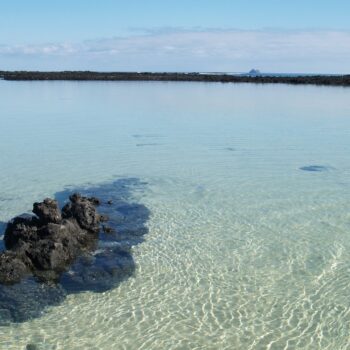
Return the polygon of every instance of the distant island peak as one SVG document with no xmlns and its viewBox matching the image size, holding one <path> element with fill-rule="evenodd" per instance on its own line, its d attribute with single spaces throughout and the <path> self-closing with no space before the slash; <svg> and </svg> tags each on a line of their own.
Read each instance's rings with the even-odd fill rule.
<svg viewBox="0 0 350 350">
<path fill-rule="evenodd" d="M 251 69 L 248 74 L 250 76 L 259 76 L 261 75 L 261 71 L 257 69 Z"/>
</svg>

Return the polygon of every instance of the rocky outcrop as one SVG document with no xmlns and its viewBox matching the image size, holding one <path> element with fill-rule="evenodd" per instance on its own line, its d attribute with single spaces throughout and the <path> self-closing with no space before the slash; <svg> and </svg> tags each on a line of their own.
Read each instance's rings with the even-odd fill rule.
<svg viewBox="0 0 350 350">
<path fill-rule="evenodd" d="M 23 322 L 29 319 L 42 316 L 49 306 L 59 305 L 68 295 L 87 291 L 96 293 L 104 292 L 116 287 L 123 281 L 131 276 L 135 270 L 135 262 L 132 255 L 132 247 L 143 242 L 148 231 L 147 222 L 150 216 L 150 211 L 145 205 L 135 202 L 134 193 L 141 193 L 147 184 L 136 178 L 126 178 L 96 186 L 77 188 L 56 193 L 55 197 L 64 209 L 59 210 L 56 201 L 50 200 L 37 205 L 36 214 L 17 217 L 8 224 L 0 222 L 0 234 L 4 233 L 6 228 L 13 233 L 6 235 L 7 247 L 14 246 L 0 254 L 0 274 L 4 283 L 0 283 L 0 327 L 11 322 Z M 48 238 L 43 227 L 54 236 L 58 234 L 64 244 L 62 248 L 72 251 L 78 246 L 76 258 L 66 266 L 63 272 L 43 268 L 47 264 L 51 267 L 59 263 L 54 253 L 51 259 L 40 260 L 48 253 L 41 255 L 35 254 L 34 246 L 42 253 L 43 243 L 33 243 L 31 247 L 32 255 L 37 257 L 35 263 L 44 266 L 40 269 L 32 267 L 35 262 L 30 259 L 25 262 L 19 253 L 27 243 L 28 237 L 32 237 L 31 242 L 37 242 Z M 103 215 L 97 215 L 96 210 L 91 217 L 88 210 L 96 206 Z M 96 234 L 96 223 L 98 219 L 104 226 Z M 67 234 L 73 230 L 72 237 L 62 237 L 64 231 Z M 84 225 L 88 224 L 89 230 L 82 228 L 78 222 Z M 66 227 L 60 232 L 52 232 L 62 226 Z M 82 193 L 84 197 L 75 195 L 76 192 Z M 71 247 L 67 249 L 66 246 L 70 241 Z M 0 250 L 4 242 L 0 240 Z M 65 205 L 70 197 L 70 203 Z"/>
<path fill-rule="evenodd" d="M 6 251 L 0 254 L 0 284 L 12 284 L 18 282 L 27 275 L 32 275 L 43 281 L 56 281 L 59 277 L 82 252 L 91 250 L 96 246 L 100 227 L 100 217 L 96 210 L 96 205 L 100 203 L 97 198 L 83 197 L 76 193 L 70 196 L 70 202 L 64 206 L 61 213 L 56 200 L 46 199 L 40 203 L 34 203 L 33 208 L 34 216 L 20 216 L 13 219 L 7 226 L 4 237 Z"/>
</svg>

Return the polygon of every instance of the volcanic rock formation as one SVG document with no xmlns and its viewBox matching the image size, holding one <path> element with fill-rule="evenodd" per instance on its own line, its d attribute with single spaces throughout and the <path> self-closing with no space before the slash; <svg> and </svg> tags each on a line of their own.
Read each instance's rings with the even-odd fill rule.
<svg viewBox="0 0 350 350">
<path fill-rule="evenodd" d="M 34 215 L 19 216 L 13 219 L 7 226 L 4 237 L 5 246 L 7 250 L 0 254 L 0 284 L 13 284 L 18 282 L 27 275 L 32 275 L 43 281 L 57 281 L 59 277 L 82 252 L 94 249 L 97 243 L 100 226 L 100 217 L 96 210 L 99 200 L 95 198 L 83 197 L 76 193 L 69 197 L 70 201 L 60 211 L 57 201 L 48 198 L 40 203 L 34 203 L 33 208 Z"/>
<path fill-rule="evenodd" d="M 137 203 L 135 195 L 143 192 L 147 184 L 136 178 L 122 178 L 115 181 L 91 187 L 84 186 L 73 189 L 65 189 L 55 194 L 55 199 L 64 206 L 61 212 L 56 201 L 48 199 L 41 203 L 34 204 L 34 215 L 22 215 L 6 223 L 0 221 L 0 235 L 6 231 L 6 238 L 0 236 L 0 326 L 5 326 L 12 322 L 23 322 L 33 318 L 40 317 L 52 306 L 60 304 L 69 294 L 87 291 L 95 293 L 104 292 L 115 288 L 124 280 L 130 277 L 135 272 L 135 262 L 132 255 L 132 247 L 144 241 L 144 235 L 148 233 L 147 223 L 150 216 L 150 210 L 141 203 Z M 103 215 L 99 215 L 96 211 L 96 205 Z M 64 205 L 69 197 L 71 202 Z M 80 197 L 76 192 L 83 193 Z"/>
</svg>

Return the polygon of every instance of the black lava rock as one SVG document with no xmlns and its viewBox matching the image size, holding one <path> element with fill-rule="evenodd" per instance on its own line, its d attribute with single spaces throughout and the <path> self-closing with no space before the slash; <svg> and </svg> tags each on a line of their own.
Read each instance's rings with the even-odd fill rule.
<svg viewBox="0 0 350 350">
<path fill-rule="evenodd" d="M 71 202 L 64 206 L 62 216 L 56 200 L 46 199 L 40 203 L 34 203 L 33 210 L 37 217 L 28 216 L 24 217 L 17 217 L 7 225 L 4 237 L 5 245 L 8 250 L 0 254 L 0 283 L 7 284 L 17 283 L 26 275 L 30 273 L 44 281 L 57 280 L 62 272 L 66 270 L 73 261 L 84 251 L 93 249 L 96 245 L 99 230 L 100 217 L 94 205 L 99 201 L 95 198 L 82 197 L 78 194 L 73 194 L 70 198 Z"/>
<path fill-rule="evenodd" d="M 41 203 L 34 203 L 33 208 L 33 213 L 36 214 L 43 223 L 61 223 L 62 219 L 61 213 L 58 207 L 57 201 L 47 198 Z"/>
<path fill-rule="evenodd" d="M 67 190 L 56 193 L 55 197 L 60 205 L 50 199 L 36 205 L 36 215 L 23 215 L 15 218 L 7 224 L 0 222 L 0 234 L 6 230 L 4 241 L 0 241 L 0 249 L 8 249 L 0 253 L 0 326 L 5 326 L 12 322 L 23 322 L 29 319 L 41 316 L 49 306 L 53 306 L 62 302 L 68 294 L 86 291 L 100 293 L 114 288 L 135 272 L 135 264 L 132 254 L 132 246 L 143 242 L 148 229 L 146 224 L 150 216 L 150 211 L 144 205 L 134 202 L 133 192 L 143 190 L 146 184 L 135 178 L 127 178 L 89 188 L 77 188 L 73 191 Z M 95 196 L 100 200 L 99 208 L 104 215 L 97 214 L 95 207 L 98 203 Z M 112 229 L 111 233 L 104 232 L 99 222 Z M 56 208 L 66 204 L 66 208 L 62 213 Z M 65 203 L 70 196 L 70 204 Z M 77 191 L 84 195 L 79 195 Z"/>
</svg>

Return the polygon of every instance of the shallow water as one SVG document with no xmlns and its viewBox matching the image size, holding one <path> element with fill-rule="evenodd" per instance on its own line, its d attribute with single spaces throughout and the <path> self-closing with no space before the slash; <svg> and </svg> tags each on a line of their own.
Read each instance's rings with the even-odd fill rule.
<svg viewBox="0 0 350 350">
<path fill-rule="evenodd" d="M 132 251 L 136 266 L 135 274 L 113 289 L 102 293 L 87 292 L 69 295 L 61 304 L 48 308 L 41 317 L 0 327 L 0 349 L 24 349 L 27 344 L 35 344 L 40 349 L 348 349 L 350 327 L 350 112 L 350 89 L 283 85 L 233 85 L 196 83 L 72 82 L 0 82 L 0 221 L 5 222 L 16 215 L 29 210 L 33 202 L 69 188 L 107 184 L 118 179 L 137 178 L 146 184 L 143 191 L 134 191 L 132 200 L 142 204 L 151 211 L 145 242 L 134 247 Z"/>
</svg>

